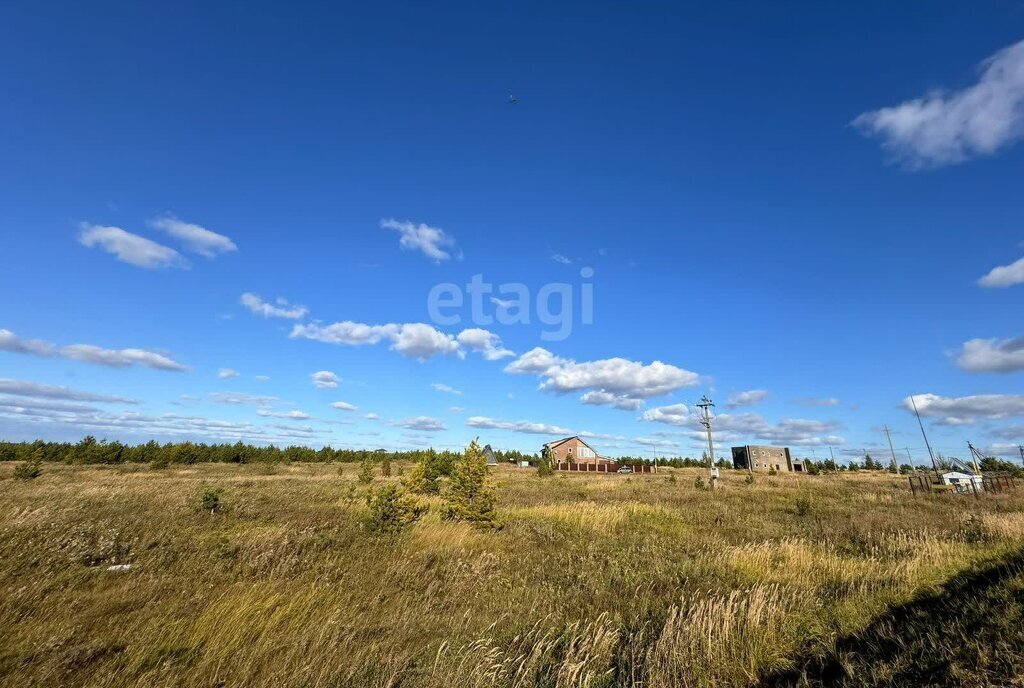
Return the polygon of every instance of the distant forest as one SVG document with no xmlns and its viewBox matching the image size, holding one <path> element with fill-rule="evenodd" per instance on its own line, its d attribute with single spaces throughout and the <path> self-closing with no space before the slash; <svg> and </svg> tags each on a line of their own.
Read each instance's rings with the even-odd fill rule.
<svg viewBox="0 0 1024 688">
<path fill-rule="evenodd" d="M 442 467 L 453 464 L 463 453 L 446 450 L 425 449 L 400 451 L 321 448 L 290 446 L 283 449 L 275 446 L 256 446 L 240 442 L 232 444 L 211 444 L 187 442 L 161 444 L 155 441 L 133 445 L 87 436 L 77 443 L 36 441 L 30 442 L 0 442 L 0 461 L 28 461 L 97 464 L 148 463 L 158 465 L 210 463 L 281 463 L 300 462 L 313 463 L 379 461 L 435 462 Z M 838 464 L 830 460 L 816 462 L 804 461 L 808 473 L 813 475 L 824 472 L 872 470 L 906 474 L 913 470 L 906 464 L 896 466 L 873 460 L 868 454 L 862 463 Z M 984 472 L 1002 472 L 1024 478 L 1024 469 L 1011 462 L 989 457 L 979 464 Z M 699 458 L 684 457 L 658 458 L 658 465 L 678 468 L 707 466 L 706 456 Z M 525 461 L 535 464 L 540 456 L 513 450 L 495 450 L 494 455 L 500 463 Z M 653 464 L 653 459 L 638 457 L 621 457 L 614 460 L 623 465 Z M 732 461 L 723 458 L 715 462 L 720 469 L 732 469 Z M 951 468 L 940 454 L 938 459 L 939 469 Z M 917 466 L 918 471 L 931 471 L 931 466 Z"/>
</svg>

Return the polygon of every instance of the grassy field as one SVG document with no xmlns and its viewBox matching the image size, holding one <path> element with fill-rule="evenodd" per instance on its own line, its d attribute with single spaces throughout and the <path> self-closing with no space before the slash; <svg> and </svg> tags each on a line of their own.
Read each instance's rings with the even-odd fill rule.
<svg viewBox="0 0 1024 688">
<path fill-rule="evenodd" d="M 886 474 L 760 477 L 749 485 L 741 472 L 725 471 L 722 488 L 714 493 L 694 489 L 698 470 L 670 469 L 645 477 L 559 475 L 541 480 L 532 469 L 494 468 L 502 528 L 488 531 L 440 520 L 436 507 L 401 536 L 377 537 L 364 528 L 366 487 L 356 482 L 357 466 L 311 464 L 279 466 L 210 464 L 154 470 L 145 465 L 81 466 L 47 464 L 37 480 L 14 480 L 9 462 L 0 467 L 0 684 L 7 686 L 646 686 L 654 688 L 846 681 L 849 685 L 1012 685 L 1023 670 L 1021 550 L 1024 546 L 1024 491 L 984 497 L 912 498 L 902 479 Z M 198 507 L 203 486 L 223 487 L 224 512 L 208 513 Z"/>
</svg>

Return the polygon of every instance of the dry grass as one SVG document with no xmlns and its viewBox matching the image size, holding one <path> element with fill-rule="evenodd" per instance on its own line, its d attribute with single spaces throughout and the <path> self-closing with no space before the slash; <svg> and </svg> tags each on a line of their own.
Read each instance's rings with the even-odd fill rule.
<svg viewBox="0 0 1024 688">
<path fill-rule="evenodd" d="M 877 614 L 937 585 L 959 571 L 1024 546 L 1024 493 L 971 498 L 913 498 L 898 479 L 881 475 L 761 478 L 752 486 L 728 472 L 716 494 L 693 489 L 694 470 L 665 471 L 655 476 L 565 476 L 540 480 L 533 472 L 501 467 L 495 470 L 503 529 L 485 532 L 439 520 L 435 510 L 401 536 L 376 539 L 362 528 L 365 490 L 351 465 L 340 478 L 334 465 L 290 465 L 271 473 L 260 466 L 206 465 L 155 470 L 140 466 L 90 467 L 51 465 L 34 481 L 11 480 L 12 465 L 0 465 L 0 684 L 14 686 L 575 686 L 742 686 L 783 668 L 808 647 L 829 648 L 836 638 L 867 626 Z M 225 513 L 209 514 L 198 509 L 198 494 L 206 484 L 224 488 Z M 798 514 L 797 497 L 809 500 L 810 512 Z M 129 563 L 129 571 L 108 570 Z"/>
</svg>

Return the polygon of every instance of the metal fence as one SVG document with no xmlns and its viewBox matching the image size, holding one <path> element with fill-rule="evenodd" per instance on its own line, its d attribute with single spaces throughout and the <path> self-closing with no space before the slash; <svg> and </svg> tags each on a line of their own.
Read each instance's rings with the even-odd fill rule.
<svg viewBox="0 0 1024 688">
<path fill-rule="evenodd" d="M 625 465 L 613 462 L 601 463 L 579 463 L 559 462 L 555 464 L 555 471 L 580 472 L 616 473 Z M 630 468 L 632 473 L 656 473 L 656 467 L 651 465 L 634 465 L 625 467 Z"/>
</svg>

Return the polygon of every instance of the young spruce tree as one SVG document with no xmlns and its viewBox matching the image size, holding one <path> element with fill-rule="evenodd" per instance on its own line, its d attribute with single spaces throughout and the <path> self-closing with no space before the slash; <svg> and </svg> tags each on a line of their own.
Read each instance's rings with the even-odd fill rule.
<svg viewBox="0 0 1024 688">
<path fill-rule="evenodd" d="M 495 501 L 495 493 L 487 472 L 486 458 L 475 439 L 466 449 L 462 458 L 457 464 L 453 472 L 442 513 L 443 518 L 451 520 L 464 520 L 480 527 L 492 527 L 496 524 Z"/>
</svg>

